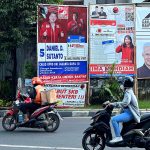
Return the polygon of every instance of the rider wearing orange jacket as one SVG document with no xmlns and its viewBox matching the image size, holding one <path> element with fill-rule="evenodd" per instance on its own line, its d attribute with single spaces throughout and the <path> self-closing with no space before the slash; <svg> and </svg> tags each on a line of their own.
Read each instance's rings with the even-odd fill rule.
<svg viewBox="0 0 150 150">
<path fill-rule="evenodd" d="M 29 89 L 28 92 L 29 95 L 32 100 L 32 102 L 30 103 L 22 103 L 20 106 L 20 110 L 23 112 L 24 116 L 24 120 L 26 123 L 29 119 L 28 115 L 27 114 L 28 110 L 31 114 L 33 112 L 41 106 L 41 91 L 44 91 L 44 86 L 43 86 L 44 84 L 42 80 L 38 77 L 33 77 L 32 80 L 33 88 Z"/>
</svg>

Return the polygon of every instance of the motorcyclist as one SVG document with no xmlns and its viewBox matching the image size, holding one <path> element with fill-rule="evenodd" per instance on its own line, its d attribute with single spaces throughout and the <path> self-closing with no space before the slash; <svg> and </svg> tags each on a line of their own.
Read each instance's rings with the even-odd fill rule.
<svg viewBox="0 0 150 150">
<path fill-rule="evenodd" d="M 24 122 L 30 121 L 29 120 L 29 118 L 27 112 L 33 113 L 31 112 L 33 112 L 41 106 L 41 91 L 44 91 L 45 89 L 43 85 L 44 85 L 43 81 L 38 77 L 33 77 L 32 80 L 33 87 L 28 89 L 27 92 L 29 95 L 29 96 L 32 100 L 32 102 L 30 103 L 21 103 L 20 107 L 19 109 L 23 112 L 24 116 Z"/>
<path fill-rule="evenodd" d="M 121 102 L 117 102 L 111 103 L 108 105 L 112 105 L 117 108 L 121 108 L 121 113 L 117 115 L 112 117 L 111 120 L 112 124 L 115 134 L 116 137 L 109 142 L 112 143 L 118 142 L 123 140 L 121 135 L 120 133 L 121 131 L 119 125 L 120 122 L 128 122 L 133 119 L 138 123 L 140 122 L 140 115 L 138 103 L 137 99 L 133 91 L 134 81 L 132 77 L 128 76 L 126 78 L 125 76 L 123 83 L 124 93 L 124 97 L 122 101 Z"/>
</svg>

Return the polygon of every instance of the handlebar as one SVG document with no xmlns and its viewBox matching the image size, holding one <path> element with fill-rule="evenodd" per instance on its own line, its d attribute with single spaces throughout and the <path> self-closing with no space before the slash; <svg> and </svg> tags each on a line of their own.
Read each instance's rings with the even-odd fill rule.
<svg viewBox="0 0 150 150">
<path fill-rule="evenodd" d="M 29 98 L 29 95 L 24 93 L 20 93 L 21 96 L 25 98 Z"/>
<path fill-rule="evenodd" d="M 106 108 L 110 103 L 110 101 L 107 101 L 103 103 L 102 106 L 104 108 Z"/>
</svg>

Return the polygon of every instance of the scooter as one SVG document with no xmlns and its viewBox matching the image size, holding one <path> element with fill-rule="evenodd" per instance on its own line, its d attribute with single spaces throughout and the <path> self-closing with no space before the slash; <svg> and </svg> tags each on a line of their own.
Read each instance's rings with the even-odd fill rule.
<svg viewBox="0 0 150 150">
<path fill-rule="evenodd" d="M 110 125 L 110 121 L 112 113 L 114 107 L 111 105 L 109 105 L 110 102 L 108 101 L 103 104 L 104 109 L 97 112 L 95 114 L 91 119 L 92 121 L 91 126 L 87 128 L 84 132 L 84 135 L 82 139 L 82 145 L 84 149 L 85 150 L 102 150 L 106 147 L 104 146 L 113 147 L 126 147 L 135 148 L 133 147 L 141 148 L 145 148 L 146 150 L 150 150 L 150 113 L 144 114 L 141 116 L 141 120 L 140 123 L 135 123 L 135 121 L 133 120 L 129 122 L 125 123 L 123 123 L 122 128 L 121 135 L 123 139 L 123 141 L 121 141 L 114 143 L 109 142 L 111 139 L 112 141 L 112 134 Z"/>
<path fill-rule="evenodd" d="M 25 119 L 21 118 L 23 119 L 19 118 L 24 114 L 19 110 L 19 105 L 23 102 L 29 102 L 29 98 L 30 99 L 27 94 L 18 93 L 16 100 L 13 103 L 11 108 L 7 111 L 5 116 L 3 117 L 2 122 L 2 127 L 7 131 L 11 131 L 15 130 L 15 129 L 20 127 L 33 128 L 42 128 L 46 131 L 49 132 L 53 132 L 57 130 L 60 124 L 60 120 L 63 120 L 59 113 L 58 112 L 55 108 L 57 104 L 58 103 L 47 104 L 34 111 L 32 114 L 29 114 L 30 118 L 29 121 L 25 122 L 23 120 Z"/>
</svg>

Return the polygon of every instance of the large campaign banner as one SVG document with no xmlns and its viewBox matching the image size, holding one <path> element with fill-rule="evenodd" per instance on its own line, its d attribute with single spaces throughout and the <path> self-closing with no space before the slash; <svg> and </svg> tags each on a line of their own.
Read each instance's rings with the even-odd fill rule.
<svg viewBox="0 0 150 150">
<path fill-rule="evenodd" d="M 38 66 L 38 76 L 43 79 L 45 83 L 49 84 L 54 83 L 64 83 L 69 82 L 71 83 L 84 82 L 88 81 L 88 66 L 87 68 L 88 63 L 88 59 L 87 28 L 87 7 L 74 6 L 48 5 L 43 5 L 39 4 L 38 7 L 38 22 L 37 33 L 38 31 L 37 42 Z"/>
<path fill-rule="evenodd" d="M 51 84 L 46 86 L 46 89 L 49 90 L 55 89 L 57 94 L 57 98 L 58 102 L 59 102 L 57 106 L 62 107 L 84 107 L 86 94 L 86 84 L 59 84 L 55 85 Z"/>
<path fill-rule="evenodd" d="M 112 64 L 115 64 L 114 75 L 134 75 L 135 73 L 135 55 L 134 34 L 134 9 L 133 5 L 112 5 L 114 6 L 108 5 L 95 5 L 90 5 L 90 59 L 90 77 L 103 76 L 109 76 L 109 71 L 111 70 Z"/>
<path fill-rule="evenodd" d="M 147 6 L 143 5 L 142 7 L 136 7 L 136 55 L 137 73 L 137 78 L 139 79 L 143 79 L 150 78 L 150 8 Z"/>
</svg>

